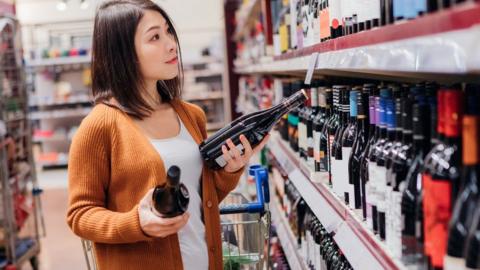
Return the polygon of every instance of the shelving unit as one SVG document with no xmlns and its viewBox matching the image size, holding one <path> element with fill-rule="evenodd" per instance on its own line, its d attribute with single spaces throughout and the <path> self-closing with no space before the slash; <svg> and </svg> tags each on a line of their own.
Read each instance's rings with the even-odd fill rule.
<svg viewBox="0 0 480 270">
<path fill-rule="evenodd" d="M 300 159 L 280 137 L 278 133 L 272 131 L 272 136 L 267 147 L 276 161 L 276 167 L 281 173 L 284 178 L 288 178 L 293 183 L 313 212 L 325 227 L 328 232 L 334 232 L 334 238 L 348 260 L 355 269 L 408 269 L 400 260 L 393 258 L 384 243 L 368 229 L 366 224 L 360 218 L 360 214 L 354 211 L 344 204 L 331 190 L 326 184 L 328 175 L 324 174 L 314 173 L 305 162 Z"/>
<path fill-rule="evenodd" d="M 441 11 L 408 21 L 357 33 L 328 41 L 273 57 L 266 57 L 255 63 L 235 67 L 235 71 L 239 74 L 268 74 L 305 76 L 312 53 L 318 53 L 315 69 L 315 74 L 353 77 L 366 76 L 373 79 L 426 79 L 455 80 L 479 81 L 480 69 L 480 53 L 477 47 L 477 40 L 480 35 L 480 3 L 469 2 L 447 10 Z"/>
<path fill-rule="evenodd" d="M 261 9 L 261 0 L 250 0 L 248 4 L 241 7 L 237 12 L 238 12 L 236 16 L 237 20 L 237 26 L 233 38 L 237 40 L 244 36 L 248 34 L 252 25 L 253 20 L 259 13 Z"/>
<path fill-rule="evenodd" d="M 30 262 L 33 269 L 38 269 L 38 255 L 40 251 L 40 224 L 44 225 L 41 210 L 40 195 L 42 191 L 38 186 L 31 148 L 32 143 L 30 123 L 26 117 L 28 111 L 27 92 L 27 86 L 25 82 L 22 61 L 22 48 L 19 39 L 19 25 L 15 17 L 3 16 L 0 19 L 0 78 L 3 82 L 0 86 L 0 155 L 1 209 L 2 214 L 0 222 L 1 237 L 0 260 L 0 267 L 6 267 L 10 269 L 18 269 L 26 262 Z M 44 226 L 42 232 L 46 232 Z"/>
</svg>

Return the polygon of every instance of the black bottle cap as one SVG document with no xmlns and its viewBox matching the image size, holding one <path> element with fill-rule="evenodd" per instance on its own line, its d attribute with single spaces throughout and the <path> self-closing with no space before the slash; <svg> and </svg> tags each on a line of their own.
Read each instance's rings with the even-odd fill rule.
<svg viewBox="0 0 480 270">
<path fill-rule="evenodd" d="M 412 122 L 413 132 L 414 136 L 420 139 L 422 139 L 419 137 L 424 137 L 426 132 L 425 132 L 428 128 L 428 122 L 426 121 L 429 116 L 428 115 L 428 104 L 423 104 L 417 103 L 413 105 L 412 110 Z"/>
<path fill-rule="evenodd" d="M 177 166 L 174 165 L 170 167 L 167 172 L 167 181 L 170 186 L 176 186 L 179 184 L 181 172 L 180 168 Z"/>
<path fill-rule="evenodd" d="M 404 126 L 402 114 L 403 107 L 402 109 L 403 103 L 404 98 L 396 98 L 395 101 L 395 116 L 396 126 L 396 130 L 403 130 Z"/>
<path fill-rule="evenodd" d="M 465 88 L 465 89 L 467 104 L 465 113 L 469 115 L 474 115 L 479 116 L 480 114 L 480 85 L 478 84 L 467 84 Z"/>
</svg>

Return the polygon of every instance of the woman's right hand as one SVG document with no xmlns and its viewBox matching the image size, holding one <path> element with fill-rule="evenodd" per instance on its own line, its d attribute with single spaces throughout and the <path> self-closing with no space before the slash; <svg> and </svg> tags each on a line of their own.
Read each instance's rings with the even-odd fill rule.
<svg viewBox="0 0 480 270">
<path fill-rule="evenodd" d="M 163 218 L 156 215 L 152 212 L 152 195 L 154 189 L 150 189 L 142 199 L 140 203 L 138 208 L 139 218 L 141 228 L 146 235 L 153 237 L 160 237 L 162 238 L 176 233 L 188 222 L 189 216 L 188 211 L 182 215 L 172 218 Z"/>
</svg>

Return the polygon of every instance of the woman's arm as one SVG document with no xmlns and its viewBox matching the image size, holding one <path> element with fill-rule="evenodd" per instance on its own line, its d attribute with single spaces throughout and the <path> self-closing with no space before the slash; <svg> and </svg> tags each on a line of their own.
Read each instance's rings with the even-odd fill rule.
<svg viewBox="0 0 480 270">
<path fill-rule="evenodd" d="M 67 215 L 67 222 L 75 234 L 81 237 L 95 242 L 108 243 L 130 243 L 152 239 L 144 234 L 140 226 L 137 205 L 126 212 L 115 212 L 105 208 L 106 200 L 106 192 L 110 177 L 110 155 L 112 131 L 105 122 L 104 117 L 87 117 L 80 126 L 72 142 L 70 150 L 68 171 L 69 179 L 69 205 Z"/>
</svg>

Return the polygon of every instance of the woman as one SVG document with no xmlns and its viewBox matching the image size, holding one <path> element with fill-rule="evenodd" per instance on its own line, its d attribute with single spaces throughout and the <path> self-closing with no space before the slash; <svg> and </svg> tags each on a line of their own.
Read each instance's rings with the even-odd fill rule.
<svg viewBox="0 0 480 270">
<path fill-rule="evenodd" d="M 228 163 L 221 171 L 212 171 L 203 165 L 197 145 L 206 137 L 206 118 L 204 112 L 198 107 L 180 100 L 182 67 L 177 35 L 168 16 L 160 7 L 148 0 L 119 0 L 103 2 L 99 7 L 95 19 L 92 54 L 92 86 L 96 104 L 92 111 L 82 122 L 71 146 L 69 168 L 69 205 L 67 220 L 74 233 L 83 238 L 93 241 L 99 269 L 165 269 L 222 269 L 222 255 L 219 212 L 218 204 L 236 185 L 250 157 L 264 146 L 266 140 L 253 150 L 244 136 L 240 138 L 246 152 L 240 153 L 229 139 L 222 148 L 224 156 Z M 151 212 L 152 191 L 155 186 L 165 182 L 166 170 L 172 165 L 178 165 L 182 171 L 181 181 L 189 188 L 191 200 L 186 214 L 173 218 L 161 218 Z"/>
</svg>

